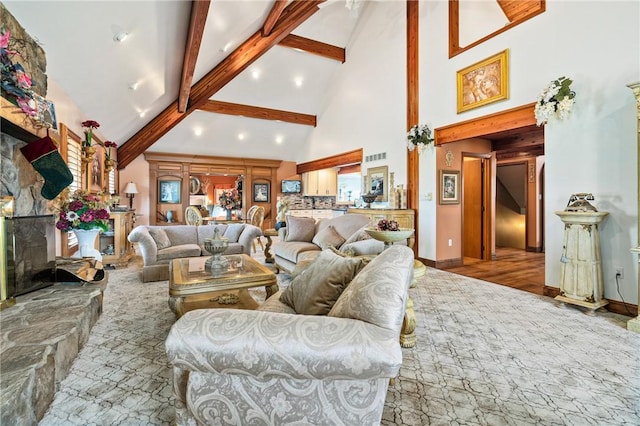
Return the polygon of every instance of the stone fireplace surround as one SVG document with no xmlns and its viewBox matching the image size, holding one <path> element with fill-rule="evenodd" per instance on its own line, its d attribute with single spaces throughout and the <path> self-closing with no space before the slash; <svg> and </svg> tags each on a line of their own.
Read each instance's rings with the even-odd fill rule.
<svg viewBox="0 0 640 426">
<path fill-rule="evenodd" d="M 90 331 L 102 313 L 102 299 L 107 280 L 106 274 L 103 280 L 87 284 L 80 282 L 63 282 L 17 297 L 15 305 L 0 311 L 0 421 L 1 425 L 36 425 L 45 413 L 73 361 L 88 339 Z M 33 132 L 25 131 L 5 120 L 3 115 L 0 139 L 0 195 L 12 195 L 15 200 L 14 216 L 35 216 L 48 214 L 48 201 L 40 195 L 43 179 L 22 155 L 19 149 L 29 142 L 38 138 Z"/>
</svg>

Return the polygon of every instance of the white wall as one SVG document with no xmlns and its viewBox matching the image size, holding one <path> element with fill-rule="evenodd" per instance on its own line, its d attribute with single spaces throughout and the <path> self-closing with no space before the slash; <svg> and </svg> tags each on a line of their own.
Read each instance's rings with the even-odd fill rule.
<svg viewBox="0 0 640 426">
<path fill-rule="evenodd" d="M 553 212 L 564 208 L 570 195 L 577 192 L 593 192 L 598 209 L 611 212 L 601 229 L 602 253 L 606 298 L 620 300 L 615 283 L 615 267 L 623 267 L 626 275 L 619 288 L 625 302 L 637 303 L 637 264 L 628 250 L 637 243 L 637 159 L 635 100 L 627 84 L 640 80 L 639 24 L 640 3 L 631 1 L 587 1 L 581 2 L 547 1 L 546 12 L 452 59 L 448 59 L 448 9 L 446 1 L 420 1 L 420 122 L 435 128 L 534 102 L 541 91 L 552 80 L 565 75 L 575 80 L 572 87 L 577 93 L 575 109 L 568 121 L 547 125 L 545 129 L 545 209 L 546 285 L 559 287 L 560 263 L 563 235 L 562 223 Z M 312 134 L 307 151 L 299 161 L 308 161 L 363 146 L 366 155 L 387 151 L 387 161 L 365 164 L 369 168 L 387 164 L 399 183 L 406 183 L 406 157 L 405 2 L 369 2 L 362 11 L 362 19 L 347 49 L 347 61 L 336 77 L 324 113 L 319 116 L 320 125 Z M 456 110 L 456 71 L 499 52 L 509 48 L 510 58 L 509 74 L 510 98 L 457 115 Z M 436 259 L 436 184 L 437 168 L 434 149 L 420 157 L 420 257 Z"/>
<path fill-rule="evenodd" d="M 395 172 L 395 184 L 406 184 L 406 151 L 405 147 L 406 121 L 406 75 L 405 6 L 403 1 L 396 2 L 369 2 L 362 6 L 358 25 L 346 49 L 346 61 L 335 76 L 325 103 L 326 107 L 323 112 L 318 114 L 318 124 L 307 143 L 307 150 L 302 153 L 297 162 L 309 161 L 364 147 L 364 156 L 386 152 L 386 159 L 363 164 L 362 175 L 366 174 L 366 168 L 387 165 L 390 172 Z"/>
</svg>

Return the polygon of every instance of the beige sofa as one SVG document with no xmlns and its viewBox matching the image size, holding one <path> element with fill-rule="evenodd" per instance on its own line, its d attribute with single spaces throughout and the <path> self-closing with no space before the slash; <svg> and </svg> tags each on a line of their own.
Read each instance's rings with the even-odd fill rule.
<svg viewBox="0 0 640 426">
<path fill-rule="evenodd" d="M 357 214 L 348 214 L 328 219 L 323 219 L 317 222 L 313 218 L 286 216 L 287 226 L 279 229 L 279 240 L 272 248 L 277 269 L 291 273 L 299 262 L 311 260 L 320 253 L 322 249 L 332 246 L 341 252 L 353 255 L 374 255 L 380 253 L 384 248 L 384 243 L 371 238 L 364 231 L 365 227 L 371 226 L 369 216 Z"/>
<path fill-rule="evenodd" d="M 390 247 L 372 260 L 360 271 L 341 294 L 327 315 L 298 315 L 288 306 L 279 301 L 280 291 L 272 296 L 256 311 L 229 309 L 202 309 L 188 312 L 174 324 L 166 340 L 166 351 L 173 370 L 173 388 L 177 425 L 243 424 L 307 424 L 376 425 L 380 423 L 390 378 L 396 376 L 403 361 L 399 337 L 408 296 L 407 292 L 413 276 L 413 252 L 408 247 L 399 245 Z"/>
<path fill-rule="evenodd" d="M 169 263 L 174 259 L 179 258 L 209 255 L 204 246 L 204 241 L 214 236 L 214 230 L 218 227 L 220 234 L 229 239 L 229 246 L 224 254 L 251 253 L 252 241 L 257 237 L 262 235 L 262 229 L 249 224 L 218 224 L 197 226 L 189 225 L 161 226 L 138 226 L 133 229 L 128 238 L 130 242 L 138 243 L 138 247 L 144 262 L 142 277 L 143 282 L 166 280 L 169 278 Z"/>
</svg>

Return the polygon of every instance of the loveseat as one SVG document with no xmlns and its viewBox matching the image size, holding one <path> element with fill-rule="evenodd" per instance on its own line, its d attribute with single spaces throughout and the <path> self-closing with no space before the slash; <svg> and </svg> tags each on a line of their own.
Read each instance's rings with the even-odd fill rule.
<svg viewBox="0 0 640 426">
<path fill-rule="evenodd" d="M 143 282 L 166 280 L 169 278 L 169 263 L 174 259 L 179 258 L 211 255 L 204 249 L 204 241 L 214 236 L 214 231 L 217 227 L 221 235 L 229 239 L 229 245 L 224 254 L 237 254 L 241 253 L 250 254 L 253 240 L 257 237 L 262 235 L 262 229 L 249 224 L 218 224 L 197 226 L 189 225 L 161 226 L 136 226 L 128 236 L 128 241 L 137 243 L 144 262 L 142 277 Z"/>
<path fill-rule="evenodd" d="M 357 214 L 348 214 L 328 219 L 322 219 L 317 222 L 312 218 L 290 216 L 286 216 L 286 226 L 279 229 L 279 241 L 273 245 L 273 250 L 276 268 L 291 273 L 300 261 L 310 261 L 324 249 L 330 246 L 335 248 L 341 252 L 356 256 L 363 255 L 374 255 L 380 253 L 384 248 L 384 243 L 371 238 L 363 229 L 372 225 L 368 216 Z"/>
<path fill-rule="evenodd" d="M 172 367 L 176 420 L 177 425 L 250 424 L 376 425 L 380 423 L 390 378 L 396 376 L 403 361 L 399 337 L 408 296 L 407 292 L 413 276 L 413 252 L 406 246 L 397 245 L 387 249 L 363 267 L 341 293 L 327 315 L 300 315 L 279 300 L 287 289 L 273 295 L 256 311 L 232 309 L 204 309 L 187 312 L 173 326 L 165 342 L 168 359 Z M 311 278 L 303 273 L 298 281 Z"/>
</svg>

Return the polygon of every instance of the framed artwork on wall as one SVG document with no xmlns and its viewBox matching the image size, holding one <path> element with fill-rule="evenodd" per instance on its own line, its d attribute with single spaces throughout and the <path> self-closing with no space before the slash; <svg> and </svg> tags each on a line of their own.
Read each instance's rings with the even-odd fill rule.
<svg viewBox="0 0 640 426">
<path fill-rule="evenodd" d="M 376 194 L 378 196 L 376 199 L 377 202 L 386 202 L 388 199 L 388 166 L 380 166 L 382 167 L 368 168 L 368 182 L 369 182 L 367 190 L 370 193 Z"/>
<path fill-rule="evenodd" d="M 440 195 L 439 202 L 441 204 L 460 204 L 460 184 L 459 179 L 460 175 L 460 171 L 444 170 L 440 170 L 440 186 L 439 191 Z"/>
<path fill-rule="evenodd" d="M 253 183 L 253 202 L 263 202 L 268 203 L 270 199 L 270 183 Z"/>
<path fill-rule="evenodd" d="M 159 196 L 159 203 L 167 203 L 176 204 L 180 203 L 181 195 L 181 182 L 178 180 L 163 180 L 159 182 L 159 188 L 158 192 Z"/>
<path fill-rule="evenodd" d="M 457 113 L 459 113 L 484 105 L 508 98 L 509 94 L 508 87 L 508 61 L 509 51 L 507 49 L 484 60 L 457 71 Z"/>
<path fill-rule="evenodd" d="M 104 148 L 99 144 L 95 143 L 94 146 L 96 150 L 95 154 L 92 161 L 88 165 L 88 176 L 87 174 L 88 190 L 94 194 L 103 190 L 103 175 L 104 153 Z"/>
</svg>

